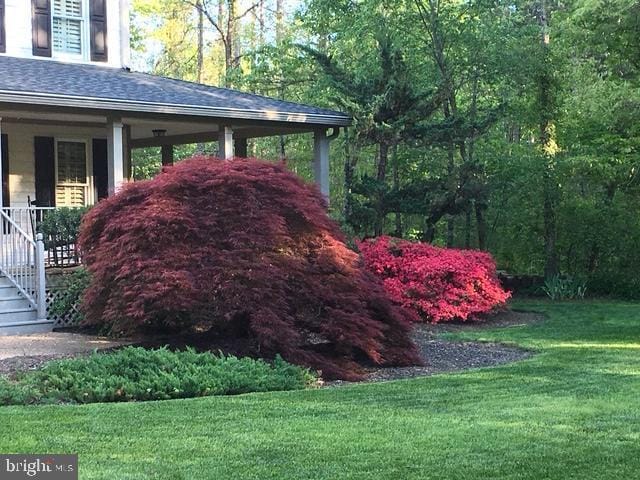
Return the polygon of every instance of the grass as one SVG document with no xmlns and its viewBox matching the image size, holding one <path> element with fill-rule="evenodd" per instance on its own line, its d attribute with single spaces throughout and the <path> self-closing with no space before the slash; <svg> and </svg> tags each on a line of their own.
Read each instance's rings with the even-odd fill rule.
<svg viewBox="0 0 640 480">
<path fill-rule="evenodd" d="M 50 452 L 80 453 L 80 478 L 153 479 L 247 478 L 320 479 L 422 479 L 427 478 L 468 479 L 636 479 L 640 468 L 640 304 L 586 302 L 566 304 L 522 304 L 518 307 L 544 310 L 550 318 L 543 324 L 464 333 L 460 337 L 509 342 L 539 350 L 539 354 L 527 360 L 497 368 L 411 380 L 328 389 L 142 403 L 0 408 L 0 452 Z"/>
</svg>

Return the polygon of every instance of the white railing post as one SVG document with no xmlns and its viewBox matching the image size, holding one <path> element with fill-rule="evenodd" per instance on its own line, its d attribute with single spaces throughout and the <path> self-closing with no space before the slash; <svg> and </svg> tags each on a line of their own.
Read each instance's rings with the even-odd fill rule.
<svg viewBox="0 0 640 480">
<path fill-rule="evenodd" d="M 45 261 L 44 237 L 42 233 L 37 233 L 36 238 L 36 253 L 35 258 L 36 282 L 37 316 L 38 320 L 47 320 L 46 297 Z"/>
</svg>

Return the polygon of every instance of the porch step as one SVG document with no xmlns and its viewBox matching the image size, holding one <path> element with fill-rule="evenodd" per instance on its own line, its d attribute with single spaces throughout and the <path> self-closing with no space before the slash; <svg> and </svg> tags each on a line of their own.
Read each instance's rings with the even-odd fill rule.
<svg viewBox="0 0 640 480">
<path fill-rule="evenodd" d="M 45 319 L 38 319 L 36 310 L 18 289 L 4 276 L 0 276 L 0 336 L 47 332 L 52 330 L 53 326 L 53 322 Z"/>
<path fill-rule="evenodd" d="M 15 291 L 14 295 L 5 297 L 4 298 L 0 297 L 0 313 L 4 312 L 8 310 L 13 310 L 28 309 L 32 308 L 32 304 L 25 297 L 21 295 L 15 295 Z"/>
<path fill-rule="evenodd" d="M 16 296 L 16 293 L 17 289 L 12 284 L 11 286 L 5 285 L 0 285 L 0 301 L 4 299 L 12 299 L 18 296 L 21 298 L 23 298 L 22 294 L 18 293 Z M 7 278 L 5 277 L 0 277 L 1 278 Z"/>
<path fill-rule="evenodd" d="M 15 288 L 15 287 L 11 281 L 4 275 L 0 274 L 0 288 L 7 287 L 11 288 Z"/>
<path fill-rule="evenodd" d="M 53 321 L 45 320 L 37 321 L 22 322 L 18 321 L 4 324 L 0 324 L 0 337 L 12 335 L 20 335 L 51 332 L 53 328 Z"/>
<path fill-rule="evenodd" d="M 37 314 L 36 309 L 31 307 L 25 308 L 8 308 L 0 311 L 0 328 L 3 328 L 4 325 L 18 323 L 33 322 L 37 321 Z"/>
</svg>

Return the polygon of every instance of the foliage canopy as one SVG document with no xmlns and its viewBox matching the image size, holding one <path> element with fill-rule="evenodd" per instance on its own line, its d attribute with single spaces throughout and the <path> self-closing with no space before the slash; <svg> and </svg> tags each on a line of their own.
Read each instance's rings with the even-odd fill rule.
<svg viewBox="0 0 640 480">
<path fill-rule="evenodd" d="M 279 353 L 288 361 L 322 370 L 325 377 L 357 378 L 362 361 L 382 365 L 406 365 L 420 361 L 408 336 L 408 323 L 389 301 L 380 282 L 360 266 L 359 256 L 347 247 L 336 223 L 329 218 L 320 192 L 280 165 L 252 159 L 222 160 L 199 156 L 168 168 L 154 179 L 128 185 L 116 195 L 102 201 L 85 216 L 79 241 L 92 282 L 84 296 L 85 324 L 103 326 L 113 334 L 147 333 L 161 331 L 246 338 L 254 344 L 256 352 L 269 357 Z"/>
</svg>

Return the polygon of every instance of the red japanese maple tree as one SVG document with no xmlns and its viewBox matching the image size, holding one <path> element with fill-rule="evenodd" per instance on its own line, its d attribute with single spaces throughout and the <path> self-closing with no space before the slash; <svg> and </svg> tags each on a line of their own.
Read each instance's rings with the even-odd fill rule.
<svg viewBox="0 0 640 480">
<path fill-rule="evenodd" d="M 84 217 L 79 242 L 92 281 L 82 301 L 87 324 L 105 327 L 114 334 L 159 332 L 218 334 L 248 338 L 262 356 L 282 355 L 286 360 L 318 369 L 328 378 L 358 378 L 363 363 L 382 365 L 406 365 L 419 363 L 419 357 L 408 335 L 409 325 L 402 312 L 388 300 L 381 282 L 360 266 L 359 255 L 347 247 L 337 225 L 328 217 L 324 200 L 316 187 L 306 184 L 283 166 L 254 159 L 235 159 L 228 161 L 200 156 L 179 163 L 150 180 L 128 184 L 117 194 L 100 202 Z"/>
<path fill-rule="evenodd" d="M 367 268 L 381 278 L 387 291 L 392 299 L 411 313 L 414 321 L 442 322 L 446 321 L 475 319 L 496 309 L 504 304 L 511 295 L 501 287 L 496 274 L 496 264 L 489 253 L 478 251 L 440 248 L 427 244 L 391 238 L 386 236 L 358 243 Z"/>
</svg>

